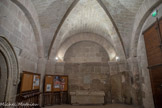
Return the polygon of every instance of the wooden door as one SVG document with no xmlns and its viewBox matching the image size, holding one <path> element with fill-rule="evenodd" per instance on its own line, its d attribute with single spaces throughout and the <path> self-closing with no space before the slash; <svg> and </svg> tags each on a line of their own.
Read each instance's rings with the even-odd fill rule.
<svg viewBox="0 0 162 108">
<path fill-rule="evenodd" d="M 154 25 L 149 28 L 149 29 L 144 32 L 144 36 L 146 49 L 148 62 L 148 66 L 150 74 L 152 88 L 154 101 L 155 105 L 156 108 L 162 108 L 162 54 L 161 39 L 162 39 L 160 31 L 161 33 L 162 31 L 162 24 L 157 22 L 153 24 Z M 162 22 L 162 20 L 160 21 L 158 22 Z"/>
</svg>

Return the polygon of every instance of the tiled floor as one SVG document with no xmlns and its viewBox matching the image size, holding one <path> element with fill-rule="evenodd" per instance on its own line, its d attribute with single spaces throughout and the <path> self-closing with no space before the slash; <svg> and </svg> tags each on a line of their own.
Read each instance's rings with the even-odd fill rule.
<svg viewBox="0 0 162 108">
<path fill-rule="evenodd" d="M 76 106 L 68 105 L 58 105 L 46 107 L 44 108 L 141 108 L 141 107 L 129 105 L 115 104 L 108 104 L 110 105 L 106 105 L 100 106 L 102 105 L 94 106 L 77 106 L 75 105 Z"/>
</svg>

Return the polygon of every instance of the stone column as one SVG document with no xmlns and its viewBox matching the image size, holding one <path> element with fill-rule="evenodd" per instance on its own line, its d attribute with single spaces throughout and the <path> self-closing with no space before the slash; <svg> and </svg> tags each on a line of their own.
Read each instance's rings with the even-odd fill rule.
<svg viewBox="0 0 162 108">
<path fill-rule="evenodd" d="M 37 69 L 37 73 L 41 74 L 40 88 L 40 92 L 42 92 L 43 93 L 44 86 L 43 88 L 44 79 L 46 68 L 47 59 L 43 58 L 39 58 L 38 63 Z M 39 103 L 42 107 L 43 101 L 43 96 L 41 93 L 39 100 L 40 98 Z"/>
<path fill-rule="evenodd" d="M 108 62 L 110 71 L 110 76 L 113 75 L 118 74 L 119 70 L 119 68 L 117 62 Z"/>
<path fill-rule="evenodd" d="M 53 59 L 49 59 L 46 64 L 46 74 L 51 74 L 52 76 L 55 72 L 55 67 L 56 61 Z"/>
<path fill-rule="evenodd" d="M 138 60 L 135 56 L 134 58 L 130 58 L 128 59 L 129 65 L 130 70 L 132 75 L 131 76 L 132 91 L 132 100 L 133 104 L 138 105 L 142 103 L 141 97 L 142 99 L 141 94 L 142 96 L 141 91 L 141 87 L 140 80 L 139 69 Z"/>
<path fill-rule="evenodd" d="M 112 103 L 125 103 L 130 104 L 131 102 L 131 97 L 130 93 L 131 95 L 130 91 L 131 87 L 130 80 L 130 72 L 129 70 L 127 61 L 119 61 L 115 62 L 109 62 L 110 70 L 110 79 L 111 95 Z"/>
<path fill-rule="evenodd" d="M 128 66 L 128 62 L 125 60 L 121 61 L 116 62 L 118 63 L 119 71 L 120 72 L 128 72 L 129 70 Z"/>
</svg>

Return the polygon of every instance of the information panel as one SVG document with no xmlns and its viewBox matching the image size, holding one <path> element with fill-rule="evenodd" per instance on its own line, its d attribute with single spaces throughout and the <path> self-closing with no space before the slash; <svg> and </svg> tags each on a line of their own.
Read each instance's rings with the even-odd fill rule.
<svg viewBox="0 0 162 108">
<path fill-rule="evenodd" d="M 44 87 L 45 90 L 43 91 L 48 92 L 52 92 L 53 79 L 53 76 L 47 75 L 45 77 L 45 89 Z"/>
<path fill-rule="evenodd" d="M 45 78 L 45 90 L 43 91 L 48 92 L 57 92 L 64 91 L 68 91 L 68 76 L 60 75 L 46 75 Z"/>
<path fill-rule="evenodd" d="M 25 92 L 35 90 L 39 90 L 40 86 L 40 74 L 33 73 L 29 72 L 23 72 L 21 83 L 21 92 Z"/>
</svg>

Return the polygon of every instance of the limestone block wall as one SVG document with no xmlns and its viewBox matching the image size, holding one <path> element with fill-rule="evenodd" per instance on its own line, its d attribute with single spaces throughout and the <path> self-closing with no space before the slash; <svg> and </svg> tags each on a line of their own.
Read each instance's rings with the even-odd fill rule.
<svg viewBox="0 0 162 108">
<path fill-rule="evenodd" d="M 96 43 L 89 41 L 82 41 L 80 42 L 79 42 L 71 46 L 67 51 L 65 55 L 64 60 L 66 62 L 78 63 L 87 62 L 107 62 L 109 59 L 108 55 L 104 48 Z"/>
<path fill-rule="evenodd" d="M 110 85 L 111 89 L 110 94 L 111 92 L 110 96 L 111 94 L 111 99 L 112 103 L 118 103 L 131 104 L 135 104 L 132 102 L 137 100 L 133 100 L 133 94 L 131 93 L 132 89 L 131 86 L 131 82 L 129 74 L 129 72 L 120 72 L 122 73 L 115 74 L 110 76 Z"/>
<path fill-rule="evenodd" d="M 35 35 L 32 27 L 31 24 L 25 15 L 25 13 L 14 3 L 10 0 L 1 0 L 0 3 L 0 35 L 5 37 L 6 38 L 7 38 L 14 48 L 16 52 L 19 62 L 20 72 L 25 71 L 36 72 L 37 70 L 38 53 L 37 48 L 35 37 Z"/>
<path fill-rule="evenodd" d="M 139 69 L 139 65 L 137 60 L 139 59 L 136 58 L 129 58 L 128 61 L 129 69 L 131 73 L 130 72 L 131 84 L 132 88 L 131 89 L 132 99 L 133 101 L 134 99 L 133 104 L 140 105 L 138 104 L 142 105 L 142 97 L 141 86 L 141 82 Z"/>
<path fill-rule="evenodd" d="M 73 63 L 65 63 L 64 68 L 64 74 L 69 76 L 69 89 L 70 91 L 83 90 L 100 91 L 104 91 L 106 89 L 107 85 L 106 85 L 108 81 L 109 70 L 108 64 L 104 63 L 106 64 L 98 63 L 82 63 L 84 64 L 75 63 L 77 64 Z"/>
<path fill-rule="evenodd" d="M 146 51 L 145 45 L 144 38 L 142 34 L 142 32 L 152 25 L 156 20 L 156 18 L 154 18 L 150 15 L 145 22 L 145 24 L 143 26 L 139 37 L 140 37 L 138 41 L 137 55 L 139 67 L 140 69 L 141 84 L 143 95 L 142 93 L 143 99 L 142 97 L 144 107 L 147 108 L 154 108 L 154 106 L 152 92 L 150 80 L 150 77 L 148 67 L 147 69 L 148 65 Z M 158 9 L 158 18 L 161 18 L 162 16 L 162 5 L 159 6 L 155 9 Z"/>
<path fill-rule="evenodd" d="M 132 89 L 131 77 L 131 73 L 132 72 L 128 71 L 128 66 L 125 69 L 124 65 L 129 65 L 124 62 L 112 62 L 104 63 L 100 62 L 94 63 L 90 62 L 92 63 L 56 63 L 55 65 L 55 69 L 53 74 L 58 75 L 68 75 L 69 77 L 69 92 L 74 91 L 82 90 L 89 91 L 104 91 L 106 95 L 105 98 L 105 103 L 119 103 L 132 104 L 136 104 L 137 101 L 140 101 L 136 98 L 137 96 L 136 92 L 132 91 L 135 89 Z M 123 65 L 123 68 L 118 68 L 122 66 L 120 65 Z"/>
</svg>

